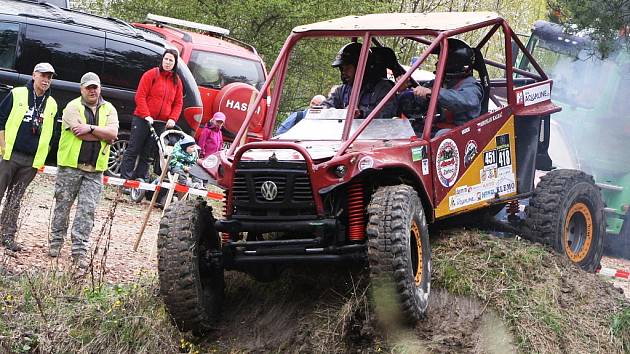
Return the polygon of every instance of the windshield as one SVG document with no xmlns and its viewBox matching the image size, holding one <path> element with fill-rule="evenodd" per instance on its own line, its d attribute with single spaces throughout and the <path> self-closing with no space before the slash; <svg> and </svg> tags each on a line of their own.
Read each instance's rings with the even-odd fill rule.
<svg viewBox="0 0 630 354">
<path fill-rule="evenodd" d="M 595 92 L 601 93 L 605 91 L 608 83 L 618 69 L 616 64 L 611 60 L 603 60 L 590 49 L 578 49 L 565 46 L 559 46 L 545 40 L 533 37 L 537 42 L 533 51 L 533 55 L 546 73 L 554 80 L 553 91 L 554 99 L 568 105 L 585 108 L 594 108 L 602 97 L 592 94 Z"/>
<path fill-rule="evenodd" d="M 197 50 L 193 50 L 188 65 L 198 85 L 211 88 L 220 89 L 227 84 L 235 82 L 241 82 L 249 84 L 260 90 L 265 79 L 262 64 L 259 62 L 228 55 Z"/>
<path fill-rule="evenodd" d="M 345 121 L 346 109 L 317 109 L 309 109 L 304 119 L 303 119 L 288 131 L 273 138 L 283 140 L 331 140 L 336 141 L 341 140 Z M 357 140 L 384 140 L 407 139 L 411 137 L 416 137 L 414 131 L 408 119 L 373 119 L 372 121 L 361 134 Z M 364 119 L 354 119 L 352 123 L 351 134 L 364 122 Z"/>
</svg>

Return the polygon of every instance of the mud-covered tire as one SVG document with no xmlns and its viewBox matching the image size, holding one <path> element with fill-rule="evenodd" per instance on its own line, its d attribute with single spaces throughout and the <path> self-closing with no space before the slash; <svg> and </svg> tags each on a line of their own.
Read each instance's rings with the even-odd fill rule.
<svg viewBox="0 0 630 354">
<path fill-rule="evenodd" d="M 385 312 L 390 313 L 394 310 L 402 316 L 395 316 L 411 324 L 423 318 L 427 310 L 431 278 L 429 233 L 423 208 L 417 193 L 412 187 L 405 185 L 380 187 L 373 195 L 368 208 L 369 219 L 367 228 L 369 269 L 371 285 L 371 297 L 378 317 L 383 311 L 377 307 L 386 307 Z M 397 303 L 387 304 L 386 298 L 390 298 L 391 292 L 396 292 Z"/>
<path fill-rule="evenodd" d="M 522 236 L 532 241 L 550 245 L 557 251 L 567 256 L 569 260 L 588 272 L 594 272 L 599 265 L 603 252 L 605 229 L 604 205 L 599 188 L 595 184 L 591 176 L 581 171 L 573 170 L 553 170 L 541 178 L 525 210 L 527 217 L 523 226 Z"/>
<path fill-rule="evenodd" d="M 224 293 L 224 276 L 220 253 L 220 240 L 218 232 L 213 228 L 214 220 L 211 209 L 204 201 L 194 200 L 174 202 L 167 210 L 160 223 L 158 238 L 158 269 L 160 285 L 160 294 L 172 319 L 179 329 L 183 331 L 191 330 L 197 333 L 203 333 L 213 328 L 220 314 Z"/>
</svg>

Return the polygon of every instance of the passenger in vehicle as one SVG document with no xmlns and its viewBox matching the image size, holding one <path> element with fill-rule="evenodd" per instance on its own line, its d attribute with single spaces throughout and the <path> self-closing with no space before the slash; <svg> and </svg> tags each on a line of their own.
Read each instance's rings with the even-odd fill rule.
<svg viewBox="0 0 630 354">
<path fill-rule="evenodd" d="M 361 49 L 361 43 L 352 42 L 346 45 L 339 51 L 332 63 L 333 67 L 339 68 L 342 82 L 322 104 L 323 108 L 333 108 L 342 109 L 348 106 L 353 85 Z M 369 53 L 368 59 L 359 99 L 358 110 L 355 114 L 355 118 L 364 118 L 368 116 L 381 101 L 393 86 L 393 82 L 386 79 L 386 71 L 377 70 L 373 64 Z M 395 99 L 391 99 L 383 108 L 377 118 L 392 118 L 396 113 L 396 106 Z"/>
<path fill-rule="evenodd" d="M 155 129 L 158 135 L 165 129 L 169 129 L 173 127 L 179 118 L 183 104 L 183 95 L 182 82 L 177 73 L 178 52 L 173 49 L 166 49 L 163 55 L 161 63 L 158 67 L 150 69 L 144 73 L 140 80 L 135 97 L 136 107 L 132 121 L 131 135 L 128 146 L 125 150 L 120 169 L 121 178 L 127 179 L 148 178 L 148 167 L 157 150 L 157 142 L 151 138 L 149 126 L 156 120 L 165 123 L 164 125 L 156 125 Z M 136 166 L 136 160 L 139 156 L 139 160 Z"/>
<path fill-rule="evenodd" d="M 20 251 L 23 247 L 15 239 L 19 211 L 22 198 L 26 189 L 37 173 L 37 169 L 43 166 L 49 152 L 55 118 L 57 111 L 57 103 L 51 95 L 51 85 L 55 71 L 50 63 L 39 63 L 33 69 L 32 80 L 24 87 L 13 88 L 0 104 L 0 181 L 0 203 L 7 192 L 6 197 L 0 218 L 0 233 L 2 245 L 7 249 L 14 252 Z"/>
<path fill-rule="evenodd" d="M 311 108 L 322 105 L 322 103 L 327 99 L 322 95 L 315 95 L 311 100 L 308 108 L 303 110 L 291 113 L 281 124 L 277 129 L 276 134 L 281 134 L 289 130 L 303 119 Z"/>
<path fill-rule="evenodd" d="M 448 38 L 448 56 L 445 69 L 445 78 L 442 87 L 439 91 L 438 104 L 443 110 L 443 114 L 439 121 L 444 122 L 452 126 L 456 126 L 464 124 L 480 115 L 483 95 L 483 89 L 480 83 L 473 76 L 473 69 L 475 58 L 475 54 L 472 48 L 462 41 L 454 38 Z M 419 100 L 418 104 L 428 106 L 429 97 L 432 93 L 430 88 L 419 85 L 413 89 L 413 93 Z M 437 54 L 440 52 L 433 52 Z"/>
</svg>

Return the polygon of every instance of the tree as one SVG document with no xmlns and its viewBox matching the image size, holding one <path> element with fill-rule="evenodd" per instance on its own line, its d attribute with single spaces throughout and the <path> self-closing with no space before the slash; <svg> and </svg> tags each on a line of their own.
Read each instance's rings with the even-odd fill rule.
<svg viewBox="0 0 630 354">
<path fill-rule="evenodd" d="M 584 31 L 588 33 L 591 38 L 598 42 L 600 51 L 605 55 L 611 51 L 620 35 L 627 36 L 630 25 L 630 5 L 627 0 L 550 0 L 549 5 L 554 11 L 552 14 L 552 18 L 565 25 L 569 32 L 574 32 Z"/>
</svg>

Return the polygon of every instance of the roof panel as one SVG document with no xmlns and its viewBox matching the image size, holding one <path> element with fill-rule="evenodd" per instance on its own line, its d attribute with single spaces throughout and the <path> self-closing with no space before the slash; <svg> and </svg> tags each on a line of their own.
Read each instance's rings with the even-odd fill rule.
<svg viewBox="0 0 630 354">
<path fill-rule="evenodd" d="M 293 33 L 299 33 L 315 31 L 369 31 L 406 30 L 423 30 L 446 31 L 451 30 L 492 20 L 500 19 L 500 16 L 494 12 L 440 12 L 436 13 L 396 13 L 372 14 L 361 16 L 348 16 L 306 25 L 298 26 L 293 29 Z"/>
</svg>

